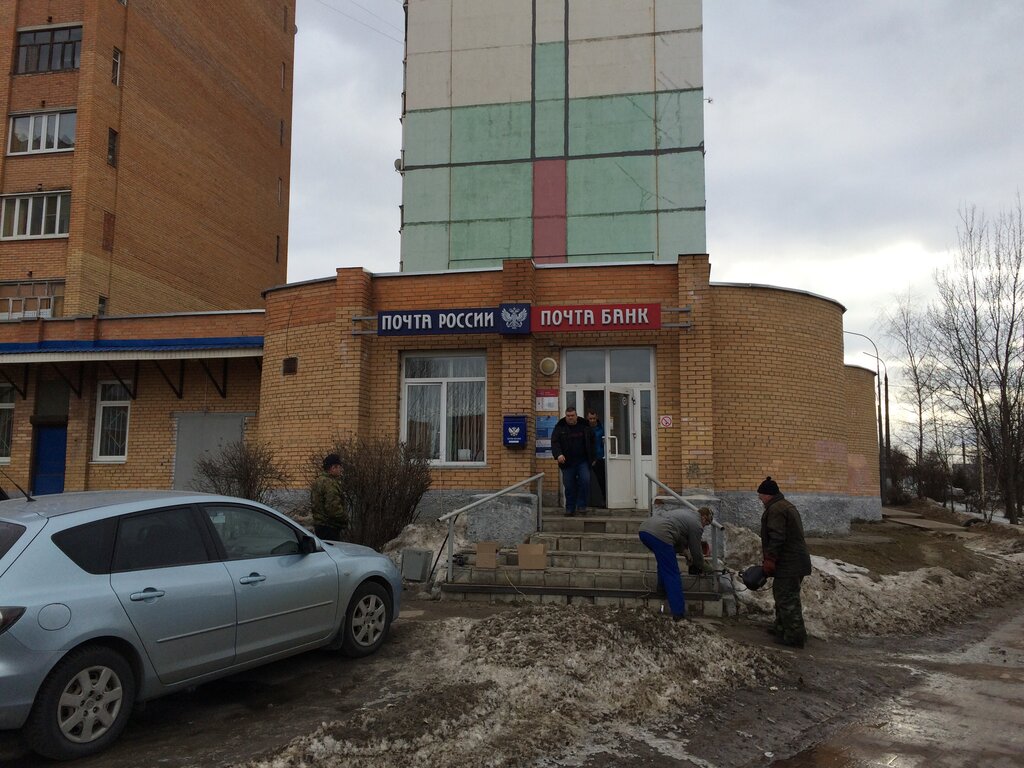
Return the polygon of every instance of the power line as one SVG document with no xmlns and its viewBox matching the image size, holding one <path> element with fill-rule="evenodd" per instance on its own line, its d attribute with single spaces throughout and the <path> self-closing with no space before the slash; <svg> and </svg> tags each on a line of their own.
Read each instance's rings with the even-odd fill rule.
<svg viewBox="0 0 1024 768">
<path fill-rule="evenodd" d="M 405 31 L 400 27 L 392 23 L 383 17 L 375 13 L 355 0 L 347 0 L 353 5 L 357 6 L 368 14 L 378 19 L 390 27 L 399 32 Z"/>
<path fill-rule="evenodd" d="M 404 44 L 403 40 L 396 38 L 377 28 L 343 11 L 330 5 L 322 0 L 315 0 L 328 9 L 343 16 L 380 35 L 400 44 Z"/>
</svg>

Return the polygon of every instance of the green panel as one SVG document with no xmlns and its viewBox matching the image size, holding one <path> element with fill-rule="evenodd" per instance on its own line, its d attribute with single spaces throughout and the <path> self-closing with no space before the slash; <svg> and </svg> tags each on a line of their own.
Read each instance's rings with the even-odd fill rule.
<svg viewBox="0 0 1024 768">
<path fill-rule="evenodd" d="M 537 103 L 535 116 L 536 122 L 535 149 L 537 158 L 552 157 L 563 157 L 565 152 L 564 138 L 565 132 L 565 101 L 546 101 Z"/>
<path fill-rule="evenodd" d="M 707 253 L 706 236 L 705 211 L 692 211 L 664 212 L 659 215 L 659 259 L 674 260 L 681 254 Z"/>
<path fill-rule="evenodd" d="M 406 166 L 427 165 L 443 165 L 448 163 L 450 156 L 449 152 L 451 141 L 451 110 L 441 110 L 415 111 L 407 113 L 403 119 L 404 125 L 404 161 Z"/>
<path fill-rule="evenodd" d="M 420 272 L 445 270 L 449 268 L 449 237 L 447 224 L 433 224 L 411 225 L 407 224 L 401 232 L 402 272 Z"/>
<path fill-rule="evenodd" d="M 571 217 L 567 221 L 568 249 L 571 261 L 605 261 L 650 260 L 656 248 L 656 214 L 620 214 L 603 216 Z M 589 254 L 590 258 L 574 258 Z"/>
<path fill-rule="evenodd" d="M 532 165 L 528 163 L 512 163 L 496 165 L 457 167 L 452 169 L 452 221 L 464 221 L 481 219 L 528 218 L 532 216 Z"/>
<path fill-rule="evenodd" d="M 452 111 L 452 163 L 459 163 L 530 158 L 531 112 L 529 103 L 521 102 L 508 104 L 488 105 L 460 108 Z"/>
<path fill-rule="evenodd" d="M 564 101 L 565 97 L 566 78 L 565 73 L 565 43 L 543 43 L 535 46 L 535 68 L 534 97 L 535 101 L 553 100 Z"/>
<path fill-rule="evenodd" d="M 624 96 L 613 96 L 570 100 L 570 117 L 569 126 L 571 156 L 579 155 L 646 150 L 654 149 L 654 94 L 635 94 Z"/>
<path fill-rule="evenodd" d="M 703 207 L 705 203 L 704 176 L 704 158 L 700 151 L 663 155 L 658 158 L 659 209 Z"/>
<path fill-rule="evenodd" d="M 655 158 L 651 156 L 615 157 L 568 161 L 568 215 L 649 211 L 657 208 L 655 192 Z"/>
<path fill-rule="evenodd" d="M 410 170 L 405 172 L 403 182 L 403 218 L 406 223 L 437 222 L 447 222 L 449 212 L 449 180 L 450 168 Z"/>
<path fill-rule="evenodd" d="M 532 220 L 527 218 L 499 220 L 452 223 L 451 240 L 451 268 L 484 267 L 480 260 L 496 260 L 491 266 L 499 265 L 501 259 L 530 257 L 532 253 Z"/>
<path fill-rule="evenodd" d="M 657 94 L 657 142 L 660 149 L 698 146 L 703 140 L 703 91 L 677 91 Z"/>
</svg>

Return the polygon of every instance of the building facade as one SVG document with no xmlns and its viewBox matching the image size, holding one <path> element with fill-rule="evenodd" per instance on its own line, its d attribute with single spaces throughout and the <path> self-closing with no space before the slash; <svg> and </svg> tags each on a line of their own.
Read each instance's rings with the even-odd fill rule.
<svg viewBox="0 0 1024 768">
<path fill-rule="evenodd" d="M 8 493 L 14 483 L 36 493 L 92 488 L 188 486 L 196 451 L 244 435 L 257 409 L 263 312 L 261 290 L 286 279 L 295 0 L 220 0 L 214 3 L 153 0 L 7 0 L 0 4 L 0 70 L 9 73 L 0 97 L 4 117 L 0 175 L 0 466 Z"/>
<path fill-rule="evenodd" d="M 0 319 L 251 308 L 260 306 L 260 290 L 285 281 L 295 0 L 221 0 L 213 4 L 146 0 L 10 0 L 0 4 L 0 71 L 9 73 L 0 101 L 5 118 L 0 173 Z"/>
<path fill-rule="evenodd" d="M 679 253 L 706 253 L 705 220 L 701 1 L 694 0 L 408 0 L 403 139 L 402 271 L 416 272 L 497 266 L 507 258 L 530 258 L 538 264 L 673 260 Z"/>
<path fill-rule="evenodd" d="M 805 511 L 805 522 L 811 530 L 842 530 L 852 518 L 878 519 L 880 512 L 872 371 L 843 364 L 842 306 L 823 297 L 771 287 L 711 284 L 709 259 L 702 254 L 654 264 L 538 265 L 531 260 L 508 260 L 498 269 L 422 274 L 373 275 L 357 268 L 339 269 L 336 277 L 269 290 L 258 433 L 292 475 L 300 478 L 317 448 L 325 451 L 339 435 L 371 435 L 410 443 L 433 459 L 432 494 L 439 511 L 451 511 L 475 492 L 494 491 L 545 471 L 548 504 L 557 503 L 558 471 L 549 449 L 550 430 L 567 406 L 597 409 L 607 431 L 607 507 L 632 509 L 647 507 L 650 475 L 678 492 L 714 494 L 726 519 L 752 524 L 761 514 L 754 488 L 769 473 Z"/>
</svg>

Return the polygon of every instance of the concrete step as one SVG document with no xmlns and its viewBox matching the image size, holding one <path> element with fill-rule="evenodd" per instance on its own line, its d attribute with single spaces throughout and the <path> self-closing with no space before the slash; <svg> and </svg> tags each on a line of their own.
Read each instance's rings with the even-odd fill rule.
<svg viewBox="0 0 1024 768">
<path fill-rule="evenodd" d="M 649 550 L 642 543 L 636 533 L 598 533 L 582 532 L 551 533 L 547 531 L 530 535 L 530 543 L 542 543 L 546 545 L 549 552 L 562 551 L 585 551 L 647 554 Z"/>
<path fill-rule="evenodd" d="M 442 599 L 464 600 L 491 603 L 507 602 L 514 603 L 550 603 L 645 609 L 660 612 L 669 611 L 663 598 L 645 591 L 564 587 L 499 585 L 482 585 L 466 583 L 441 583 Z M 736 605 L 732 596 L 711 592 L 686 592 L 688 616 L 712 616 L 735 615 Z"/>
<path fill-rule="evenodd" d="M 593 568 L 634 571 L 656 571 L 656 559 L 652 553 L 606 552 L 583 550 L 575 551 L 571 550 L 553 551 L 548 550 L 547 555 L 548 567 L 565 568 Z M 497 565 L 518 566 L 518 553 L 513 550 L 502 550 L 497 553 Z M 460 553 L 467 566 L 475 566 L 476 561 L 475 551 Z M 688 565 L 684 557 L 678 556 L 681 571 L 685 573 Z"/>
<path fill-rule="evenodd" d="M 546 516 L 542 518 L 541 530 L 546 533 L 600 533 L 637 534 L 640 526 L 647 516 L 609 516 L 590 512 L 585 516 Z"/>
<path fill-rule="evenodd" d="M 499 585 L 594 589 L 618 589 L 652 593 L 657 587 L 657 570 L 627 570 L 611 568 L 570 568 L 550 567 L 543 569 L 522 569 L 517 566 L 506 565 L 488 569 L 469 566 L 454 568 L 452 583 L 469 583 L 483 585 Z M 716 592 L 718 576 L 694 576 L 684 575 L 682 579 L 683 587 L 687 592 Z"/>
</svg>

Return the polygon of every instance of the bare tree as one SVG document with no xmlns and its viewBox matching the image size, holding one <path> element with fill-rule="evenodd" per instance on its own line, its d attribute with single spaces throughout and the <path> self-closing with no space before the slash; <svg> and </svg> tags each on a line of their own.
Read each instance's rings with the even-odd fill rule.
<svg viewBox="0 0 1024 768">
<path fill-rule="evenodd" d="M 1024 437 L 1024 272 L 1024 214 L 1019 197 L 1015 209 L 989 222 L 973 208 L 962 211 L 958 250 L 952 267 L 935 275 L 939 296 L 930 318 L 938 340 L 937 353 L 940 364 L 938 394 L 948 409 L 969 421 L 995 471 L 1009 522 L 1018 524 L 1021 502 L 1022 479 L 1021 462 Z"/>
<path fill-rule="evenodd" d="M 239 440 L 225 444 L 217 455 L 204 455 L 196 461 L 193 487 L 197 490 L 245 498 L 267 504 L 272 494 L 287 484 L 288 476 L 276 463 L 273 451 L 260 442 Z"/>
<path fill-rule="evenodd" d="M 934 351 L 935 338 L 928 320 L 927 308 L 909 293 L 897 297 L 895 307 L 884 314 L 883 321 L 884 332 L 897 348 L 896 356 L 901 362 L 905 382 L 900 388 L 912 404 L 916 421 L 913 444 L 913 474 L 918 498 L 923 497 L 922 469 L 926 450 L 926 413 L 936 389 L 937 362 Z"/>
</svg>

